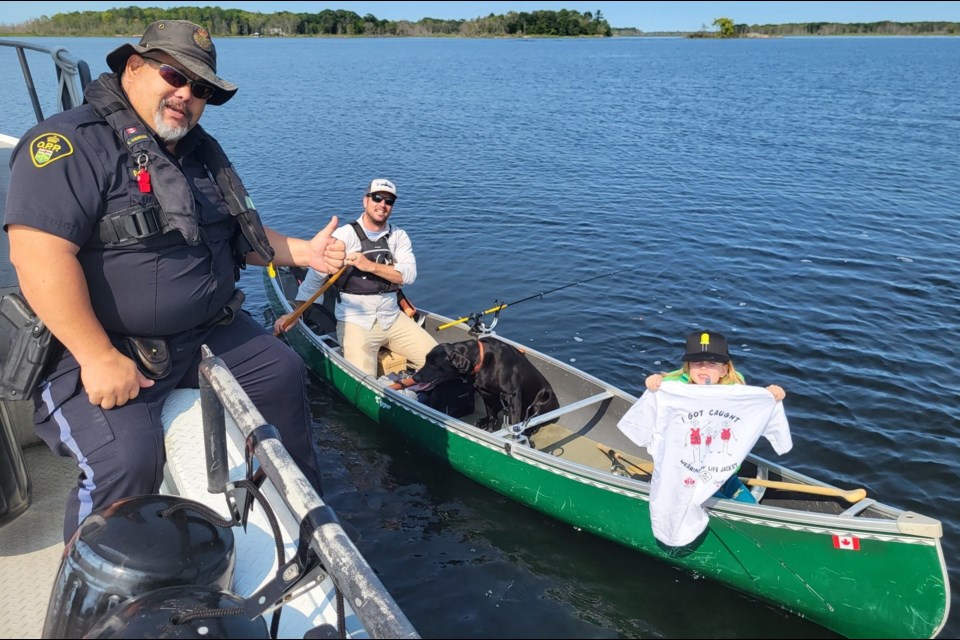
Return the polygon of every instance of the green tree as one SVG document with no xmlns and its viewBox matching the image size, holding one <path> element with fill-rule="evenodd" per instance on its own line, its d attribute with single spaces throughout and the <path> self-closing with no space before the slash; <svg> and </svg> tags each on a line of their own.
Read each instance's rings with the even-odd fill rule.
<svg viewBox="0 0 960 640">
<path fill-rule="evenodd" d="M 736 34 L 733 20 L 725 17 L 715 18 L 712 24 L 718 28 L 719 38 L 731 38 L 736 37 Z"/>
</svg>

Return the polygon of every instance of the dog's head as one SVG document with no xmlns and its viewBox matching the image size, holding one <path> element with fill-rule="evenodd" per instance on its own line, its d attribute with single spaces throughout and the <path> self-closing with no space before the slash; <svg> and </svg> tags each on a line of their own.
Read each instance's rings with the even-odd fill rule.
<svg viewBox="0 0 960 640">
<path fill-rule="evenodd" d="M 417 382 L 440 382 L 464 377 L 472 371 L 479 355 L 479 350 L 476 340 L 467 340 L 467 341 L 439 344 L 427 354 L 424 366 L 413 376 Z"/>
</svg>

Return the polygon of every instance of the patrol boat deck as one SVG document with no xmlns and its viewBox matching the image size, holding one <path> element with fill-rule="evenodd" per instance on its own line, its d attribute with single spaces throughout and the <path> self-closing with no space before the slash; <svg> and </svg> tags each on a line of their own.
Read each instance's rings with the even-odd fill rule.
<svg viewBox="0 0 960 640">
<path fill-rule="evenodd" d="M 64 546 L 62 540 L 62 526 L 65 501 L 70 488 L 75 483 L 76 467 L 71 460 L 54 456 L 47 447 L 41 444 L 35 444 L 22 450 L 32 485 L 32 502 L 26 512 L 0 528 L 0 571 L 6 586 L 4 598 L 0 599 L 0 635 L 7 638 L 40 638 L 52 584 L 58 569 Z"/>
</svg>

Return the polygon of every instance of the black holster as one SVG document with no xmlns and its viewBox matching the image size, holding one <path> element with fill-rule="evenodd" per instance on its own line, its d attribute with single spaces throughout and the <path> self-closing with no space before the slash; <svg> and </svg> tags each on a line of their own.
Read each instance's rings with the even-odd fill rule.
<svg viewBox="0 0 960 640">
<path fill-rule="evenodd" d="M 17 292 L 11 292 L 0 298 L 0 400 L 25 400 L 31 397 L 49 360 L 53 348 L 57 343 L 44 323 L 37 317 L 24 299 Z"/>
</svg>

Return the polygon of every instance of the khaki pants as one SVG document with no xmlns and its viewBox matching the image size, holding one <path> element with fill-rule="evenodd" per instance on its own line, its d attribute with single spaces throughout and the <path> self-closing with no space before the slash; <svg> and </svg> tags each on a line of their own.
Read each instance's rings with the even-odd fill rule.
<svg viewBox="0 0 960 640">
<path fill-rule="evenodd" d="M 400 313 L 390 328 L 385 331 L 376 320 L 371 329 L 367 330 L 351 322 L 338 322 L 337 331 L 338 339 L 343 348 L 344 358 L 371 376 L 377 374 L 377 356 L 380 348 L 385 346 L 395 353 L 404 357 L 412 368 L 417 369 L 423 366 L 427 353 L 438 344 L 429 333 L 404 313 Z"/>
</svg>

